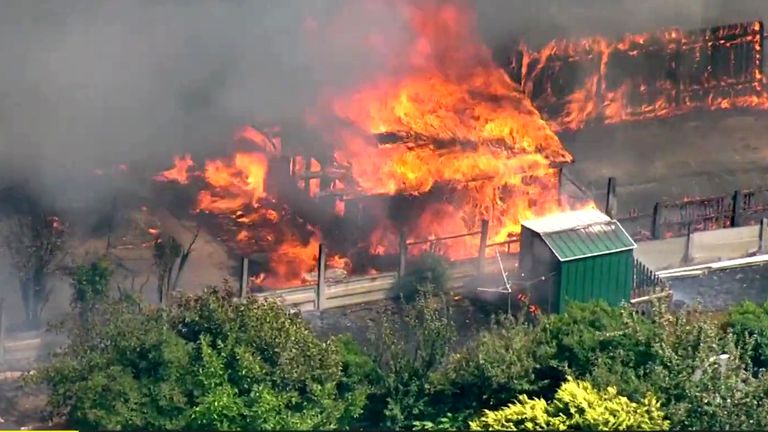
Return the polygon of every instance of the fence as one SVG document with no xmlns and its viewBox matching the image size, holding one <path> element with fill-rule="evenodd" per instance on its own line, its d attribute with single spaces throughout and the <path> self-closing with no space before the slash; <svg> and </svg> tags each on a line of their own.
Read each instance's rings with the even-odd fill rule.
<svg viewBox="0 0 768 432">
<path fill-rule="evenodd" d="M 635 258 L 634 260 L 633 283 L 633 290 L 630 296 L 630 304 L 642 314 L 649 314 L 653 305 L 655 301 L 671 301 L 672 293 L 666 282 L 647 266 Z"/>
<path fill-rule="evenodd" d="M 597 119 L 615 114 L 616 108 L 621 108 L 626 119 L 643 118 L 658 112 L 666 112 L 685 107 L 690 107 L 725 98 L 754 95 L 762 76 L 764 27 L 762 22 L 754 21 L 691 31 L 668 29 L 645 35 L 629 35 L 620 40 L 608 41 L 601 38 L 594 38 L 577 41 L 557 40 L 540 51 L 532 51 L 522 46 L 509 53 L 507 70 L 511 78 L 520 84 L 537 107 L 551 119 L 567 121 L 570 112 L 567 108 L 577 94 L 577 100 L 591 99 L 599 109 L 594 110 L 592 117 Z"/>
<path fill-rule="evenodd" d="M 396 271 L 363 276 L 353 276 L 337 283 L 329 283 L 326 276 L 327 248 L 325 244 L 319 244 L 317 262 L 317 277 L 316 284 L 270 291 L 255 294 L 264 297 L 281 297 L 287 304 L 304 310 L 309 309 L 317 310 L 390 298 L 399 295 L 392 290 L 396 281 L 406 273 L 410 248 L 426 245 L 427 250 L 437 250 L 439 243 L 474 236 L 480 236 L 477 257 L 456 262 L 450 267 L 452 285 L 461 284 L 469 276 L 484 274 L 487 262 L 487 249 L 493 247 L 507 247 L 508 253 L 511 245 L 520 241 L 517 237 L 494 243 L 488 243 L 489 225 L 488 220 L 482 220 L 480 230 L 455 235 L 419 240 L 408 241 L 407 232 L 401 231 L 399 237 L 398 266 Z M 243 257 L 241 264 L 241 273 L 239 292 L 241 298 L 250 294 L 249 258 Z"/>
<path fill-rule="evenodd" d="M 620 222 L 624 228 L 636 241 L 653 240 L 686 236 L 689 232 L 706 231 L 727 228 L 755 225 L 768 216 L 768 189 L 752 190 L 736 190 L 732 194 L 710 197 L 685 199 L 672 202 L 657 202 L 651 212 L 643 213 L 634 208 L 623 216 L 617 215 L 618 201 L 616 191 L 616 178 L 609 178 L 605 208 L 606 214 Z"/>
</svg>

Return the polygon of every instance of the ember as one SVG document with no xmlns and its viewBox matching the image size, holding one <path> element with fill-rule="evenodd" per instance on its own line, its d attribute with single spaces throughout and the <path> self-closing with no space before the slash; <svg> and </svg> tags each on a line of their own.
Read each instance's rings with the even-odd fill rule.
<svg viewBox="0 0 768 432">
<path fill-rule="evenodd" d="M 346 204 L 365 196 L 405 197 L 403 213 L 414 217 L 393 217 L 391 209 L 368 208 L 366 216 L 375 220 L 372 228 L 353 240 L 329 242 L 329 267 L 349 270 L 356 261 L 350 248 L 381 256 L 397 252 L 401 229 L 411 241 L 479 231 L 482 219 L 490 222 L 490 241 L 501 242 L 520 232 L 520 220 L 560 210 L 558 169 L 573 159 L 520 88 L 493 62 L 489 50 L 478 39 L 472 12 L 451 3 L 427 1 L 400 6 L 415 35 L 409 52 L 400 54 L 393 62 L 408 62 L 403 71 L 373 78 L 363 87 L 326 90 L 315 109 L 307 111 L 306 126 L 334 148 L 331 156 L 290 151 L 288 139 L 278 140 L 279 133 L 246 126 L 235 138 L 252 142 L 255 150 L 235 153 L 232 157 L 207 161 L 203 172 L 191 173 L 191 159 L 177 157 L 174 168 L 161 174 L 159 179 L 185 183 L 188 175 L 203 180 L 196 208 L 202 212 L 227 216 L 240 228 L 232 238 L 243 254 L 268 253 L 268 274 L 254 277 L 253 282 L 276 288 L 306 282 L 317 260 L 318 245 L 336 232 L 333 220 L 354 220 Z M 270 172 L 284 169 L 296 178 L 297 189 L 303 189 L 304 197 L 316 197 L 330 216 L 312 224 L 306 218 L 310 212 L 286 205 L 285 197 L 269 192 Z M 473 235 L 445 242 L 440 252 L 453 259 L 476 256 L 480 239 Z M 365 273 L 374 270 L 362 263 Z M 408 249 L 416 254 L 424 247 Z"/>
</svg>

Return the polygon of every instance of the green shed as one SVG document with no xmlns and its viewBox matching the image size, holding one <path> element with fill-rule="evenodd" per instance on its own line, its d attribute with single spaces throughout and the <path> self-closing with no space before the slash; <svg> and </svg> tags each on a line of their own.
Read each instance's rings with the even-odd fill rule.
<svg viewBox="0 0 768 432">
<path fill-rule="evenodd" d="M 531 282 L 531 300 L 545 312 L 560 313 L 570 301 L 584 302 L 601 298 L 613 306 L 629 301 L 633 286 L 634 256 L 633 252 L 636 244 L 619 223 L 595 208 L 559 213 L 538 219 L 526 221 L 522 224 L 519 267 L 522 278 Z"/>
</svg>

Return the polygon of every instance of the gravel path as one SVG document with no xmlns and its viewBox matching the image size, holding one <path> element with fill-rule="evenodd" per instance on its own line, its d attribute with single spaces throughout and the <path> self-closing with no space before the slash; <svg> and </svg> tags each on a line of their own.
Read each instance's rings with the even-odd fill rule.
<svg viewBox="0 0 768 432">
<path fill-rule="evenodd" d="M 715 271 L 696 277 L 673 279 L 669 281 L 673 294 L 674 301 L 692 304 L 698 300 L 705 309 L 716 310 L 723 310 L 743 301 L 751 301 L 763 305 L 768 299 L 768 265 L 761 265 L 752 267 Z"/>
</svg>

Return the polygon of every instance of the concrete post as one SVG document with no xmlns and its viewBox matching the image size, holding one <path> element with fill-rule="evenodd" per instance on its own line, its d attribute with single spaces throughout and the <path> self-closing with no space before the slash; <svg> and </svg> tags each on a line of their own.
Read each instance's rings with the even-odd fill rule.
<svg viewBox="0 0 768 432">
<path fill-rule="evenodd" d="M 406 266 L 407 250 L 408 246 L 407 245 L 407 239 L 406 234 L 404 229 L 400 231 L 399 244 L 399 258 L 398 275 L 398 279 L 404 276 Z"/>
<path fill-rule="evenodd" d="M 766 254 L 765 233 L 766 229 L 768 229 L 768 218 L 762 218 L 760 222 L 758 236 L 758 247 L 757 254 Z"/>
<path fill-rule="evenodd" d="M 240 299 L 245 299 L 249 293 L 249 287 L 250 283 L 249 278 L 249 259 L 246 257 L 242 257 L 241 268 L 241 274 L 239 290 L 239 295 Z"/>
<path fill-rule="evenodd" d="M 694 246 L 693 235 L 694 231 L 692 222 L 689 222 L 687 226 L 687 232 L 685 246 L 685 253 L 682 261 L 686 264 L 692 263 L 694 259 L 694 249 L 693 251 Z"/>
<path fill-rule="evenodd" d="M 608 182 L 605 208 L 605 212 L 608 217 L 615 220 L 617 213 L 616 188 L 616 177 L 609 177 Z"/>
<path fill-rule="evenodd" d="M 731 227 L 737 227 L 742 226 L 742 216 L 743 204 L 744 200 L 743 198 L 743 194 L 740 190 L 734 191 L 733 200 L 733 207 L 732 214 Z"/>
<path fill-rule="evenodd" d="M 317 282 L 315 296 L 315 308 L 317 311 L 321 311 L 325 308 L 326 292 L 325 278 L 326 268 L 326 257 L 327 253 L 325 245 L 321 243 L 318 248 L 317 275 Z"/>
<path fill-rule="evenodd" d="M 478 254 L 478 266 L 477 270 L 479 275 L 484 274 L 485 264 L 485 259 L 488 236 L 489 226 L 489 220 L 482 220 L 481 225 L 480 240 L 480 244 Z"/>
<path fill-rule="evenodd" d="M 662 235 L 661 234 L 661 203 L 657 202 L 654 207 L 653 211 L 652 220 L 652 225 L 651 229 L 652 239 L 656 240 L 661 239 Z"/>
</svg>

